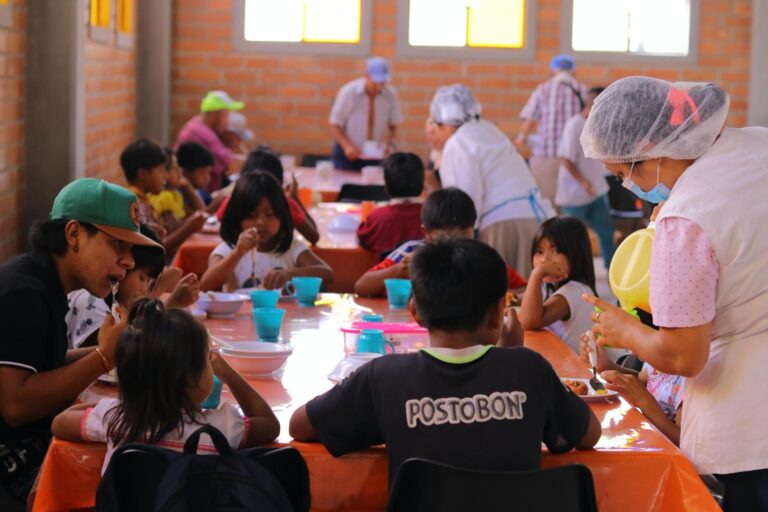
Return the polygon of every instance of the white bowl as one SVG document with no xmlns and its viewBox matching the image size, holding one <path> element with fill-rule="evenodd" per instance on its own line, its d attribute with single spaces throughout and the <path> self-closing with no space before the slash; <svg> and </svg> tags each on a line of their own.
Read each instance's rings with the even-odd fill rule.
<svg viewBox="0 0 768 512">
<path fill-rule="evenodd" d="M 339 383 L 349 376 L 359 368 L 373 359 L 381 356 L 382 355 L 377 353 L 357 352 L 350 354 L 341 361 L 328 376 L 329 380 Z"/>
<path fill-rule="evenodd" d="M 352 215 L 346 214 L 342 214 L 334 217 L 328 225 L 328 230 L 338 232 L 355 232 L 360 223 L 358 218 Z"/>
<path fill-rule="evenodd" d="M 221 353 L 233 368 L 243 375 L 250 377 L 257 377 L 270 376 L 282 367 L 292 352 L 292 348 L 286 345 L 276 343 L 253 341 L 246 342 L 228 342 L 229 347 L 220 349 Z"/>
<path fill-rule="evenodd" d="M 239 311 L 243 304 L 249 297 L 240 294 L 219 292 L 202 293 L 196 304 L 198 309 L 204 310 L 210 317 L 230 317 Z"/>
</svg>

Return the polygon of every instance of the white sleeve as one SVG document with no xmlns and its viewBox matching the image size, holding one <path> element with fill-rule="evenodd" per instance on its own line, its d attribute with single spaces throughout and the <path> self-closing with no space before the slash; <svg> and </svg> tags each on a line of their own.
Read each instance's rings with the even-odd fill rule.
<svg viewBox="0 0 768 512">
<path fill-rule="evenodd" d="M 112 415 L 111 411 L 119 404 L 119 400 L 115 398 L 102 399 L 92 408 L 86 409 L 80 425 L 80 433 L 83 440 L 95 442 L 107 442 L 107 431 L 109 421 Z"/>
<path fill-rule="evenodd" d="M 217 409 L 207 409 L 203 411 L 203 422 L 212 425 L 224 434 L 233 450 L 241 447 L 247 431 L 250 425 L 247 419 L 241 415 L 236 405 L 232 403 L 222 403 Z"/>
<path fill-rule="evenodd" d="M 575 163 L 579 157 L 580 143 L 580 133 L 576 133 L 578 124 L 576 119 L 572 118 L 566 122 L 558 147 L 557 154 L 558 157 L 567 159 Z"/>
<path fill-rule="evenodd" d="M 481 174 L 479 158 L 471 154 L 466 144 L 461 144 L 460 140 L 455 138 L 458 134 L 454 134 L 445 145 L 440 170 L 440 176 L 444 187 L 457 187 L 469 195 L 473 201 L 478 214 L 478 223 L 483 212 L 483 178 Z"/>
<path fill-rule="evenodd" d="M 212 253 L 214 255 L 225 257 L 229 256 L 233 250 L 226 242 L 222 242 L 216 246 Z"/>
</svg>

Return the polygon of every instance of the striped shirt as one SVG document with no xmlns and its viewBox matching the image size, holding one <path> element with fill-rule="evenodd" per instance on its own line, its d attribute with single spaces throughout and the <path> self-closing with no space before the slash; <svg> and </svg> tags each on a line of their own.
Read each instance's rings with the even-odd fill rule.
<svg viewBox="0 0 768 512">
<path fill-rule="evenodd" d="M 566 123 L 569 119 L 581 111 L 581 104 L 577 95 L 576 90 L 585 98 L 587 88 L 583 85 L 576 81 L 569 75 L 559 75 L 536 87 L 520 114 L 522 119 L 536 121 L 538 125 L 536 139 L 532 149 L 534 157 L 556 158 L 558 145 Z"/>
</svg>

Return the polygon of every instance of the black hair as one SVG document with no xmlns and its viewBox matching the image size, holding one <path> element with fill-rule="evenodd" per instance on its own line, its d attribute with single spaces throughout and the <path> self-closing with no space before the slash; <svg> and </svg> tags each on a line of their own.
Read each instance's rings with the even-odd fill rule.
<svg viewBox="0 0 768 512">
<path fill-rule="evenodd" d="M 258 206 L 263 198 L 267 198 L 280 222 L 280 229 L 277 235 L 277 242 L 275 250 L 280 253 L 286 252 L 290 247 L 293 240 L 294 225 L 286 197 L 281 185 L 274 176 L 265 172 L 257 171 L 241 175 L 237 181 L 221 220 L 220 234 L 223 240 L 233 247 L 237 244 L 238 238 L 242 231 L 241 224 Z"/>
<path fill-rule="evenodd" d="M 479 327 L 489 312 L 507 292 L 507 278 L 506 265 L 500 255 L 491 247 L 479 241 L 468 239 L 448 239 L 428 243 L 414 252 L 410 265 L 414 306 L 425 328 L 449 331 L 474 331 Z"/>
<path fill-rule="evenodd" d="M 54 255 L 63 256 L 67 250 L 67 243 L 65 230 L 66 226 L 72 219 L 57 219 L 45 222 L 37 222 L 33 224 L 29 232 L 28 241 L 32 249 Z M 99 231 L 93 224 L 78 221 L 90 237 Z"/>
<path fill-rule="evenodd" d="M 269 150 L 259 149 L 249 153 L 241 168 L 241 174 L 258 171 L 264 171 L 274 176 L 279 183 L 283 183 L 284 170 L 279 157 Z"/>
<path fill-rule="evenodd" d="M 597 86 L 590 88 L 586 94 L 593 95 L 596 97 L 600 95 L 606 88 L 607 87 L 600 86 Z"/>
<path fill-rule="evenodd" d="M 169 146 L 164 146 L 163 149 L 166 155 L 166 162 L 165 166 L 166 170 L 170 170 L 173 165 L 173 161 L 175 154 L 174 150 Z"/>
<path fill-rule="evenodd" d="M 119 404 L 108 412 L 108 437 L 116 444 L 132 442 L 155 443 L 176 428 L 182 435 L 184 427 L 183 419 L 185 415 L 195 420 L 200 404 L 194 403 L 189 391 L 198 384 L 207 364 L 208 354 L 208 335 L 205 327 L 183 309 L 166 309 L 159 299 L 140 299 L 132 306 L 128 319 L 128 326 L 118 338 L 115 354 L 115 361 L 119 383 Z"/>
<path fill-rule="evenodd" d="M 167 164 L 167 156 L 165 151 L 161 145 L 150 139 L 146 138 L 139 138 L 126 146 L 123 150 L 120 156 L 120 164 L 122 168 L 126 179 L 129 183 L 133 183 L 137 178 L 140 169 L 151 170 L 158 166 Z"/>
<path fill-rule="evenodd" d="M 191 172 L 199 168 L 206 167 L 214 165 L 214 159 L 208 150 L 200 144 L 193 142 L 187 142 L 180 145 L 176 152 L 177 162 L 180 167 L 185 171 Z"/>
<path fill-rule="evenodd" d="M 393 198 L 410 197 L 418 196 L 422 193 L 424 184 L 424 166 L 422 160 L 415 153 L 400 152 L 392 154 L 383 161 L 384 177 L 385 185 L 389 196 Z"/>
<path fill-rule="evenodd" d="M 437 229 L 465 229 L 475 226 L 477 215 L 473 200 L 463 191 L 454 187 L 449 187 L 431 193 L 424 202 L 421 213 L 421 219 L 425 230 L 430 231 Z"/>
<path fill-rule="evenodd" d="M 565 255 L 568 261 L 570 269 L 568 279 L 551 288 L 556 289 L 570 281 L 576 281 L 589 286 L 593 293 L 597 295 L 595 280 L 594 265 L 590 240 L 585 226 L 578 218 L 567 216 L 550 218 L 541 224 L 534 238 L 531 251 L 531 260 L 536 253 L 540 242 L 545 238 L 556 248 L 558 253 Z"/>
<path fill-rule="evenodd" d="M 694 103 L 700 121 L 695 120 L 691 114 L 691 106 L 687 104 L 684 107 L 687 118 L 682 125 L 675 125 L 671 121 L 674 108 L 668 100 L 670 85 L 662 81 L 649 78 L 636 82 L 635 87 L 624 87 L 613 91 L 609 102 L 603 101 L 590 112 L 592 135 L 600 147 L 600 152 L 607 155 L 635 155 L 639 141 L 631 137 L 616 137 L 616 130 L 625 124 L 633 126 L 631 132 L 637 134 L 648 134 L 648 138 L 642 142 L 647 147 L 654 146 L 666 139 L 669 144 L 686 133 L 698 122 L 704 122 L 723 108 L 727 101 L 727 95 L 724 90 L 714 83 L 696 84 L 686 91 Z M 658 115 L 649 114 L 657 111 Z"/>
<path fill-rule="evenodd" d="M 131 250 L 135 265 L 132 270 L 142 269 L 146 271 L 151 278 L 156 278 L 164 268 L 164 254 L 163 250 L 157 247 L 145 246 L 134 244 Z M 150 227 L 141 223 L 140 230 L 141 233 L 161 245 L 162 241 Z"/>
</svg>

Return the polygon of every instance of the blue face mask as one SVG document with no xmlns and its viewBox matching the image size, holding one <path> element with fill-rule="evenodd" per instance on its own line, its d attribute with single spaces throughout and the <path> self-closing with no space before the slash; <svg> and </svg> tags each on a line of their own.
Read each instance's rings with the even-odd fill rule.
<svg viewBox="0 0 768 512">
<path fill-rule="evenodd" d="M 635 195 L 644 200 L 654 204 L 658 204 L 667 201 L 670 195 L 670 190 L 667 186 L 660 182 L 660 175 L 661 161 L 660 159 L 657 169 L 657 185 L 651 190 L 647 192 L 643 190 L 635 183 L 631 180 L 631 176 L 635 163 L 632 164 L 629 175 L 622 181 L 622 186 L 635 194 Z"/>
</svg>

